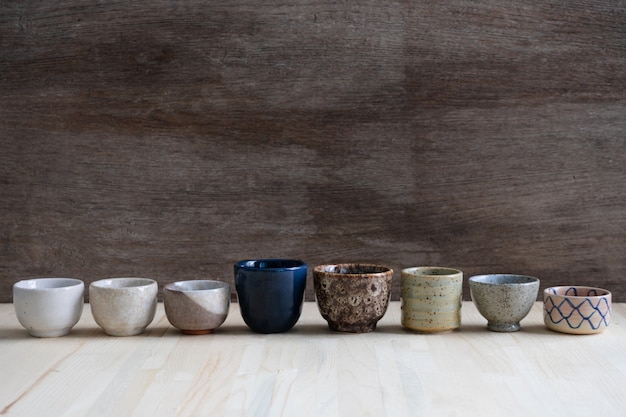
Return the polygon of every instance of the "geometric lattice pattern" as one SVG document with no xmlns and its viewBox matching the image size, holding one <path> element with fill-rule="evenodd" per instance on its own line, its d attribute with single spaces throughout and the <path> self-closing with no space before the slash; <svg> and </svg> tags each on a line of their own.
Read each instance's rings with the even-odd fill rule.
<svg viewBox="0 0 626 417">
<path fill-rule="evenodd" d="M 553 289 L 548 290 L 553 295 L 548 295 L 544 303 L 544 320 L 550 320 L 553 324 L 558 324 L 565 321 L 570 329 L 578 329 L 587 326 L 594 331 L 603 326 L 608 326 L 610 322 L 610 306 L 607 297 L 600 297 L 593 300 L 587 298 L 575 299 L 559 297 Z M 579 289 L 572 287 L 566 290 L 564 295 L 569 296 L 600 296 L 605 294 L 599 293 L 594 289 L 584 289 L 584 294 L 580 293 Z"/>
</svg>

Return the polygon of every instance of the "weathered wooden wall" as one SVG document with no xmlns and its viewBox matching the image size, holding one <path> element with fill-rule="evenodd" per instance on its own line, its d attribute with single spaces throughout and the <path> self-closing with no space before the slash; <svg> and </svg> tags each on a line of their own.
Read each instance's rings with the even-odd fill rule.
<svg viewBox="0 0 626 417">
<path fill-rule="evenodd" d="M 89 282 L 103 277 L 135 275 L 153 277 L 163 283 L 181 279 L 212 278 L 232 281 L 232 262 L 249 257 L 297 257 L 313 264 L 338 261 L 372 261 L 395 268 L 397 300 L 400 268 L 416 265 L 458 266 L 467 275 L 508 271 L 541 277 L 543 286 L 565 283 L 599 285 L 612 290 L 619 301 L 626 301 L 626 4 L 625 0 L 332 1 L 108 1 L 66 1 L 2 1 L 0 7 L 0 301 L 11 301 L 11 284 L 20 278 L 38 276 L 74 276 Z"/>
</svg>

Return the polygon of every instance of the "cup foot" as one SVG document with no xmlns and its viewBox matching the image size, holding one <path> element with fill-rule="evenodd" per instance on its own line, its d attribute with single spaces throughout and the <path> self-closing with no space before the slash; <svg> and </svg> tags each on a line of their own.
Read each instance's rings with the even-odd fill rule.
<svg viewBox="0 0 626 417">
<path fill-rule="evenodd" d="M 181 328 L 181 332 L 184 334 L 189 335 L 200 335 L 209 334 L 213 333 L 213 329 L 192 330 L 182 330 Z"/>
<path fill-rule="evenodd" d="M 451 332 L 457 329 L 459 327 L 447 328 L 432 328 L 412 327 L 404 325 L 402 326 L 408 331 L 421 334 L 427 334 L 442 333 Z"/>
<path fill-rule="evenodd" d="M 106 334 L 110 336 L 119 337 L 134 336 L 142 334 L 145 330 L 147 328 L 143 327 L 142 328 L 128 329 L 117 330 L 115 329 L 103 329 Z"/>
<path fill-rule="evenodd" d="M 373 332 L 376 328 L 376 322 L 372 323 L 367 323 L 345 324 L 332 322 L 328 322 L 330 330 L 337 332 L 348 333 L 366 333 Z"/>
<path fill-rule="evenodd" d="M 488 326 L 488 330 L 496 332 L 516 332 L 520 330 L 520 324 L 518 323 L 497 323 L 489 322 L 487 328 Z"/>
<path fill-rule="evenodd" d="M 41 338 L 61 337 L 66 335 L 70 333 L 71 328 L 63 328 L 65 329 L 49 330 L 29 330 L 30 335 L 34 337 Z"/>
</svg>

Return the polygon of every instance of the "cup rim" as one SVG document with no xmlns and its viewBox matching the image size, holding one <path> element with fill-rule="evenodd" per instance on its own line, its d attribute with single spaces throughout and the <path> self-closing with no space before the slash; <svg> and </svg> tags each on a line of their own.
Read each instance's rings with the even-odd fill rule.
<svg viewBox="0 0 626 417">
<path fill-rule="evenodd" d="M 298 259 L 280 258 L 260 258 L 256 259 L 249 259 L 238 261 L 233 265 L 237 268 L 254 271 L 291 271 L 306 268 L 307 264 L 303 261 Z M 266 266 L 263 264 L 279 264 L 279 266 Z"/>
<path fill-rule="evenodd" d="M 562 285 L 558 286 L 554 286 L 545 288 L 543 292 L 545 296 L 556 296 L 568 299 L 598 299 L 606 297 L 610 297 L 612 295 L 610 291 L 603 288 L 597 287 L 585 286 L 569 285 Z M 590 291 L 595 291 L 599 293 L 595 295 L 573 295 L 567 294 L 567 291 L 572 290 L 577 291 L 583 290 Z M 565 293 L 561 293 L 562 290 Z"/>
<path fill-rule="evenodd" d="M 420 275 L 418 276 L 433 277 L 447 277 L 456 275 L 463 274 L 461 270 L 454 268 L 449 267 L 429 266 L 414 266 L 412 267 L 408 267 L 401 270 L 402 274 L 413 276 Z M 443 273 L 438 273 L 422 274 L 417 272 L 422 270 L 427 271 L 439 271 Z"/>
<path fill-rule="evenodd" d="M 179 293 L 191 293 L 195 294 L 209 292 L 213 292 L 230 288 L 230 284 L 219 280 L 210 280 L 202 279 L 200 280 L 185 280 L 172 282 L 165 285 L 163 290 Z M 185 287 L 191 285 L 195 287 Z M 201 288 L 202 286 L 206 286 L 206 288 Z"/>
<path fill-rule="evenodd" d="M 342 276 L 349 277 L 360 277 L 366 275 L 382 276 L 387 275 L 393 275 L 393 269 L 383 265 L 373 263 L 345 262 L 347 263 L 323 264 L 314 266 L 314 272 L 319 274 L 320 273 L 338 277 Z M 343 270 L 350 268 L 363 268 L 365 271 L 353 272 L 347 272 Z"/>
<path fill-rule="evenodd" d="M 81 286 L 85 287 L 82 280 L 74 278 L 58 277 L 43 277 L 41 278 L 27 278 L 14 283 L 13 288 L 22 291 L 61 291 Z M 63 284 L 61 285 L 55 285 L 57 284 Z"/>
<path fill-rule="evenodd" d="M 142 288 L 154 285 L 158 285 L 155 279 L 138 277 L 117 277 L 113 278 L 106 278 L 95 281 L 90 284 L 90 288 L 97 288 L 117 291 L 128 290 L 134 288 Z"/>
<path fill-rule="evenodd" d="M 472 276 L 468 280 L 470 284 L 474 284 L 490 286 L 523 286 L 536 285 L 541 281 L 537 278 L 529 275 L 519 274 L 499 274 L 485 274 Z M 496 282 L 495 279 L 502 279 L 502 281 Z"/>
</svg>

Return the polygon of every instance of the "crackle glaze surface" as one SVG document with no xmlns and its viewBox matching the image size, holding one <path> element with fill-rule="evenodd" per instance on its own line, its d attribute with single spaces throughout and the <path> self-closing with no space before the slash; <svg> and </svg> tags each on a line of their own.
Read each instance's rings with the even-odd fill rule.
<svg viewBox="0 0 626 417">
<path fill-rule="evenodd" d="M 108 334 L 114 336 L 131 336 L 143 333 L 154 318 L 156 310 L 158 285 L 155 280 L 144 278 L 113 278 L 92 282 L 89 288 L 89 296 L 92 313 L 97 324 Z"/>
<path fill-rule="evenodd" d="M 463 275 L 461 271 L 452 268 L 430 267 L 414 267 L 401 270 L 401 322 L 404 327 L 421 332 L 438 332 L 452 330 L 459 327 L 461 323 L 461 310 Z"/>
<path fill-rule="evenodd" d="M 488 320 L 488 330 L 500 332 L 520 331 L 520 321 L 527 316 L 537 298 L 540 281 L 536 278 L 524 275 L 504 274 L 492 274 L 471 277 L 469 280 L 471 297 L 481 315 Z"/>
<path fill-rule="evenodd" d="M 364 264 L 339 264 L 337 265 L 321 265 L 314 268 L 314 285 L 319 311 L 328 324 L 331 330 L 343 332 L 363 333 L 375 330 L 376 324 L 384 315 L 389 304 L 393 271 L 389 268 L 383 266 Z"/>
</svg>

